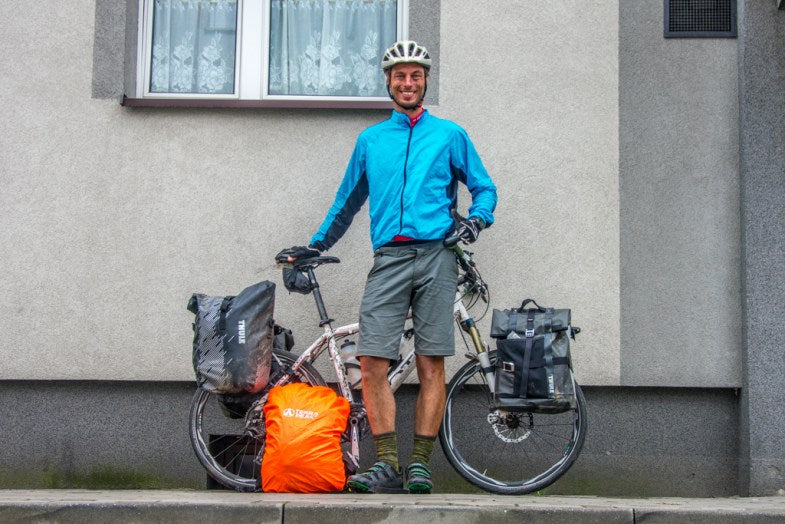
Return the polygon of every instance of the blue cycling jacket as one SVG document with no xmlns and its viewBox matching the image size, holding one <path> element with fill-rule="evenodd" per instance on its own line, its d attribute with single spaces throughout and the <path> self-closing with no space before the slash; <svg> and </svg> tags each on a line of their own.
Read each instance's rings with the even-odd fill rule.
<svg viewBox="0 0 785 524">
<path fill-rule="evenodd" d="M 488 227 L 493 221 L 493 213 L 497 200 L 495 187 L 465 131 L 453 122 L 435 117 L 426 111 L 413 127 L 407 114 L 393 111 L 391 118 L 367 129 L 360 134 L 334 202 L 320 228 L 311 240 L 311 245 L 322 251 L 329 249 L 347 230 L 356 214 L 367 199 L 369 203 L 370 231 L 373 248 L 377 249 L 399 235 L 419 240 L 433 240 L 445 238 L 454 225 L 449 209 L 457 207 L 457 182 L 465 184 L 473 197 L 468 216 L 480 217 Z"/>
</svg>

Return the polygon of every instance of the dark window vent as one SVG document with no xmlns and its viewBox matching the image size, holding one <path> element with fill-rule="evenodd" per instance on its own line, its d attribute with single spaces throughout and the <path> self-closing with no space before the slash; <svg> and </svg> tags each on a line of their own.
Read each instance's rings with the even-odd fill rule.
<svg viewBox="0 0 785 524">
<path fill-rule="evenodd" d="M 737 23 L 736 0 L 664 0 L 664 37 L 669 38 L 698 37 L 708 38 L 715 37 L 737 37 Z"/>
</svg>

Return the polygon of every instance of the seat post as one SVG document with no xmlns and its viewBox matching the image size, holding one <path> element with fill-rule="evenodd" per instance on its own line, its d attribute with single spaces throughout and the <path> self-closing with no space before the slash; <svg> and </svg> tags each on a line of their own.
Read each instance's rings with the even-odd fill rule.
<svg viewBox="0 0 785 524">
<path fill-rule="evenodd" d="M 327 314 L 325 305 L 322 296 L 320 292 L 319 285 L 316 279 L 313 266 L 308 266 L 307 272 L 314 297 L 320 318 L 319 326 L 321 327 L 334 321 Z"/>
</svg>

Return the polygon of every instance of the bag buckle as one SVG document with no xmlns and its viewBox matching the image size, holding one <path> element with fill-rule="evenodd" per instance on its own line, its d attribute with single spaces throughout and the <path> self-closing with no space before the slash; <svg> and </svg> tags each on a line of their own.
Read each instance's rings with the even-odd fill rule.
<svg viewBox="0 0 785 524">
<path fill-rule="evenodd" d="M 535 331 L 533 328 L 531 329 L 526 329 L 525 332 L 525 336 L 528 338 L 534 337 Z"/>
<path fill-rule="evenodd" d="M 515 366 L 514 362 L 503 361 L 502 364 L 502 369 L 506 372 L 515 372 Z"/>
</svg>

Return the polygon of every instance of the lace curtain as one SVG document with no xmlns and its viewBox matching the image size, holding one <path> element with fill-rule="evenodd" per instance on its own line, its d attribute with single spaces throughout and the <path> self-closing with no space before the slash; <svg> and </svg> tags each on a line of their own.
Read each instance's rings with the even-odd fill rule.
<svg viewBox="0 0 785 524">
<path fill-rule="evenodd" d="M 156 0 L 154 2 L 150 91 L 158 93 L 222 93 L 230 94 L 234 92 L 237 13 L 237 0 Z"/>
<path fill-rule="evenodd" d="M 385 77 L 379 68 L 384 51 L 397 39 L 397 0 L 271 0 L 269 56 L 269 93 L 278 95 L 369 96 L 386 96 Z"/>
</svg>

